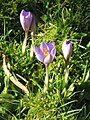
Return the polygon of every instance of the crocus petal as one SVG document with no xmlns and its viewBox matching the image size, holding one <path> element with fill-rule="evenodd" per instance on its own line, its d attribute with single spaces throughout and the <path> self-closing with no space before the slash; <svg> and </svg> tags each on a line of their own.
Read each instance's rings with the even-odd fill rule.
<svg viewBox="0 0 90 120">
<path fill-rule="evenodd" d="M 42 51 L 43 53 L 43 49 L 47 49 L 45 50 L 49 51 L 49 48 L 45 42 L 41 42 L 40 48 Z"/>
<path fill-rule="evenodd" d="M 56 55 L 56 51 L 55 46 L 51 51 L 50 53 L 53 59 L 54 59 L 55 55 Z"/>
<path fill-rule="evenodd" d="M 31 25 L 32 20 L 32 16 L 31 12 L 27 12 L 24 10 L 22 10 L 20 14 L 20 20 L 22 27 L 24 30 L 24 31 L 28 31 Z"/>
<path fill-rule="evenodd" d="M 44 60 L 44 64 L 50 64 L 48 63 L 52 62 L 52 57 L 49 53 L 45 58 Z"/>
<path fill-rule="evenodd" d="M 55 48 L 55 43 L 54 42 L 50 42 L 47 44 L 49 48 L 50 53 L 52 49 Z"/>
<path fill-rule="evenodd" d="M 44 56 L 40 48 L 39 47 L 35 47 L 34 50 L 34 52 L 36 56 L 39 61 L 44 62 Z"/>
</svg>

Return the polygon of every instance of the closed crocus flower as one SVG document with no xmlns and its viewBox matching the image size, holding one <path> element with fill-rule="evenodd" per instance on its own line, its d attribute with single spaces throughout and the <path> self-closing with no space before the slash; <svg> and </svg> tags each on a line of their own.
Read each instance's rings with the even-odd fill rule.
<svg viewBox="0 0 90 120">
<path fill-rule="evenodd" d="M 28 11 L 28 12 L 24 10 L 22 10 L 20 14 L 20 20 L 22 27 L 25 32 L 25 38 L 23 42 L 22 48 L 22 52 L 24 55 L 25 52 L 27 41 L 29 29 L 31 30 L 32 46 L 31 44 L 31 54 L 29 55 L 33 56 L 33 50 L 34 46 L 33 48 L 34 44 L 34 38 L 36 27 L 35 17 L 33 13 L 32 15 L 32 13 Z"/>
<path fill-rule="evenodd" d="M 31 27 L 32 19 L 33 16 L 31 12 L 28 12 L 24 10 L 22 10 L 20 14 L 20 20 L 22 27 L 24 31 L 29 31 L 30 25 Z"/>
<path fill-rule="evenodd" d="M 68 60 L 70 57 L 72 53 L 72 46 L 73 48 L 72 43 L 70 40 L 67 40 L 63 42 L 62 47 L 62 52 L 65 60 Z"/>
<path fill-rule="evenodd" d="M 38 60 L 45 64 L 46 65 L 53 61 L 54 57 L 55 57 L 56 51 L 54 42 L 50 42 L 47 44 L 44 42 L 42 42 L 39 47 L 35 47 L 34 50 L 36 56 Z"/>
</svg>

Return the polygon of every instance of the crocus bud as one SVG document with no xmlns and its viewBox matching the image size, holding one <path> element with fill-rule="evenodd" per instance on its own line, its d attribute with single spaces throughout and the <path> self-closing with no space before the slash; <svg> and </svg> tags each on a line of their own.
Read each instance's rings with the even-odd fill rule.
<svg viewBox="0 0 90 120">
<path fill-rule="evenodd" d="M 35 16 L 36 15 L 32 14 L 32 18 L 31 29 L 31 36 L 35 37 L 34 36 L 36 31 L 36 21 Z"/>
<path fill-rule="evenodd" d="M 31 26 L 32 22 L 32 18 L 33 16 L 31 12 L 28 12 L 24 10 L 22 10 L 20 14 L 20 20 L 22 27 L 25 32 L 29 31 L 29 29 Z"/>
<path fill-rule="evenodd" d="M 72 46 L 73 48 L 72 43 L 70 40 L 65 40 L 62 45 L 62 52 L 65 60 L 67 61 L 70 57 L 72 53 Z"/>
<path fill-rule="evenodd" d="M 27 12 L 28 11 L 22 10 L 20 14 L 20 22 L 21 22 L 21 24 L 24 31 L 25 31 L 25 38 L 22 46 L 22 53 L 25 53 L 26 45 L 27 44 L 28 33 L 29 29 L 31 29 L 31 33 L 33 33 L 33 37 L 31 36 L 32 37 L 32 41 L 34 41 L 35 30 L 36 30 L 36 22 L 35 22 L 35 17 L 34 14 L 31 13 L 31 12 Z M 32 52 L 33 53 L 33 51 Z M 33 42 L 34 43 L 34 42 Z M 34 46 L 34 45 L 33 46 Z M 33 47 L 32 47 L 33 48 Z M 33 49 L 32 50 L 33 50 Z"/>
</svg>

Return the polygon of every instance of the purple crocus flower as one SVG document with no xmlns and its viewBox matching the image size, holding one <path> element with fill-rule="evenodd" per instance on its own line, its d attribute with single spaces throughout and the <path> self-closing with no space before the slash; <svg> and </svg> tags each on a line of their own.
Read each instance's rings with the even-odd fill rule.
<svg viewBox="0 0 90 120">
<path fill-rule="evenodd" d="M 31 26 L 32 20 L 33 15 L 32 14 L 31 12 L 28 12 L 24 10 L 22 10 L 20 14 L 20 20 L 22 27 L 24 31 L 28 31 Z"/>
<path fill-rule="evenodd" d="M 55 57 L 56 51 L 54 42 L 50 42 L 47 44 L 44 42 L 42 42 L 39 47 L 35 47 L 34 50 L 36 56 L 38 60 L 45 64 L 46 65 L 53 61 L 54 57 Z"/>
<path fill-rule="evenodd" d="M 65 60 L 69 59 L 72 53 L 72 46 L 73 48 L 72 43 L 70 40 L 65 40 L 62 45 L 62 49 L 63 55 Z"/>
</svg>

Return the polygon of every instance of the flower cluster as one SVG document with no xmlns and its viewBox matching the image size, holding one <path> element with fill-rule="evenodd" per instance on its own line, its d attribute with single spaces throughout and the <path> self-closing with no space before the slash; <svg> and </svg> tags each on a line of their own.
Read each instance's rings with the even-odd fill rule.
<svg viewBox="0 0 90 120">
<path fill-rule="evenodd" d="M 22 27 L 25 32 L 25 37 L 22 48 L 22 53 L 26 52 L 25 51 L 27 39 L 29 29 L 31 28 L 32 45 L 31 48 L 32 48 L 31 51 L 30 56 L 33 56 L 33 50 L 35 54 L 37 59 L 45 65 L 46 69 L 46 75 L 44 85 L 44 91 L 45 93 L 48 89 L 48 66 L 53 60 L 56 54 L 56 52 L 55 43 L 52 41 L 48 43 L 42 42 L 41 42 L 40 46 L 34 46 L 34 37 L 33 35 L 35 31 L 35 19 L 34 15 L 30 12 L 26 12 L 25 10 L 22 10 L 20 14 L 20 20 Z M 72 53 L 72 42 L 69 40 L 67 40 L 63 42 L 62 47 L 62 51 L 65 62 L 66 63 L 70 57 Z M 66 78 L 65 80 L 67 80 Z"/>
<path fill-rule="evenodd" d="M 40 46 L 41 47 L 35 47 L 34 51 L 36 56 L 38 60 L 45 64 L 48 64 L 53 61 L 54 57 L 55 57 L 56 51 L 54 42 L 51 42 L 47 44 L 44 42 L 42 42 Z M 20 20 L 23 30 L 27 32 L 31 27 L 31 30 L 35 31 L 35 19 L 34 15 L 30 12 L 28 12 L 24 10 L 22 10 L 20 14 Z M 67 40 L 63 42 L 62 47 L 62 52 L 65 60 L 68 60 L 70 57 L 72 53 L 72 42 L 69 40 Z"/>
</svg>

